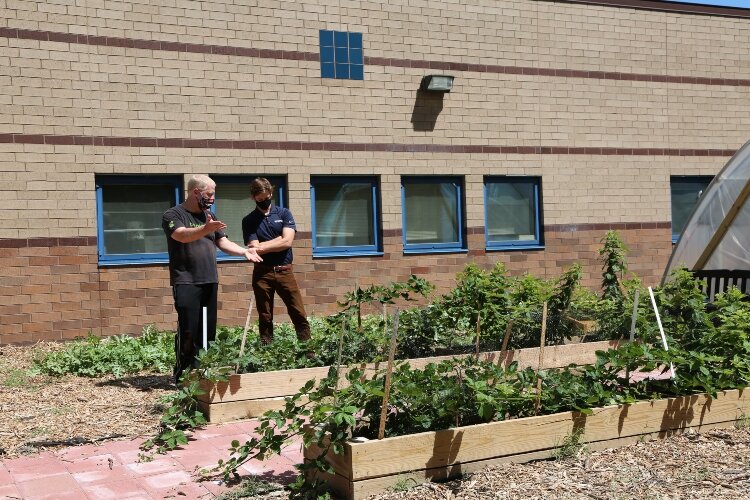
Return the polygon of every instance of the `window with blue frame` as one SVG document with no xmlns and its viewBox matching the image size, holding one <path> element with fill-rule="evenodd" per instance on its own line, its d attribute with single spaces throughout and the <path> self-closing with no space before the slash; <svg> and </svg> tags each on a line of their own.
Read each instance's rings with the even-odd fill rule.
<svg viewBox="0 0 750 500">
<path fill-rule="evenodd" d="M 230 240 L 244 246 L 241 221 L 246 215 L 256 208 L 255 203 L 251 198 L 249 184 L 257 177 L 266 177 L 274 188 L 273 203 L 278 206 L 286 207 L 286 178 L 281 176 L 268 176 L 261 174 L 256 175 L 212 175 L 211 178 L 217 183 L 215 201 L 212 208 L 218 219 L 227 225 L 225 233 Z M 244 259 L 244 257 L 238 257 L 230 256 L 219 251 L 219 257 L 223 259 Z"/>
<path fill-rule="evenodd" d="M 540 179 L 536 177 L 486 177 L 484 181 L 485 201 L 485 233 L 487 249 L 533 248 L 542 246 L 541 236 Z"/>
<path fill-rule="evenodd" d="M 714 178 L 711 176 L 673 176 L 670 178 L 672 225 L 672 242 L 677 241 L 694 208 L 703 192 Z"/>
<path fill-rule="evenodd" d="M 465 249 L 463 214 L 462 185 L 459 177 L 432 177 L 404 176 L 401 180 L 403 237 L 404 253 L 459 251 Z"/>
<path fill-rule="evenodd" d="M 313 176 L 311 181 L 312 233 L 313 256 L 372 255 L 382 253 L 380 233 L 379 187 L 376 177 Z"/>
<path fill-rule="evenodd" d="M 363 38 L 362 33 L 325 30 L 319 30 L 320 48 L 321 78 L 364 80 Z"/>
<path fill-rule="evenodd" d="M 161 226 L 162 214 L 168 209 L 180 202 L 182 194 L 182 176 L 96 176 L 97 235 L 99 264 L 119 264 L 161 262 L 168 262 L 166 237 Z"/>
</svg>

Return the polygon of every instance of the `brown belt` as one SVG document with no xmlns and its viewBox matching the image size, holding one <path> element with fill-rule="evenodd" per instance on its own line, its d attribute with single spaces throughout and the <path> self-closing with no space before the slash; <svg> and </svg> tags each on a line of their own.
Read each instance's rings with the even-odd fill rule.
<svg viewBox="0 0 750 500">
<path fill-rule="evenodd" d="M 260 263 L 261 264 L 255 264 L 263 269 L 273 270 L 275 272 L 280 272 L 287 271 L 292 269 L 292 265 L 291 264 L 285 265 L 277 265 L 273 266 Z"/>
</svg>

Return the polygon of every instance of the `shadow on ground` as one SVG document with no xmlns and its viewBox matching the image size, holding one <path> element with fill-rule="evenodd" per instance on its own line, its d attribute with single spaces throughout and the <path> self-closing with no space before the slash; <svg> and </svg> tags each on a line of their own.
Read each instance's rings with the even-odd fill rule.
<svg viewBox="0 0 750 500">
<path fill-rule="evenodd" d="M 169 374 L 154 374 L 152 375 L 140 375 L 128 376 L 97 382 L 96 386 L 100 387 L 107 386 L 127 388 L 134 388 L 145 392 L 149 392 L 155 390 L 172 390 L 176 388 L 173 381 L 173 377 Z"/>
</svg>

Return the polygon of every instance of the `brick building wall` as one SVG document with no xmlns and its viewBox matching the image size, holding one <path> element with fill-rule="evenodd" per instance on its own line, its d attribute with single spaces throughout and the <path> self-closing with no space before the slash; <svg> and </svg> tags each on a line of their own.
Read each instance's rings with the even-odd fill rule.
<svg viewBox="0 0 750 500">
<path fill-rule="evenodd" d="M 362 1 L 240 2 L 64 1 L 0 0 L 0 166 L 6 210 L 0 233 L 0 344 L 96 334 L 135 333 L 147 322 L 170 329 L 176 323 L 165 264 L 101 266 L 97 258 L 95 176 L 105 174 L 261 173 L 286 176 L 289 204 L 301 229 L 295 244 L 295 265 L 310 314 L 332 312 L 336 300 L 354 284 L 387 283 L 417 273 L 447 290 L 468 261 L 487 267 L 502 260 L 512 272 L 554 277 L 576 260 L 584 265 L 585 283 L 596 288 L 600 278 L 596 251 L 606 229 L 617 229 L 630 247 L 630 267 L 649 284 L 657 283 L 671 250 L 670 175 L 714 175 L 746 139 L 750 117 L 750 27 L 730 8 L 711 15 L 558 1 Z M 310 176 L 368 174 L 379 177 L 384 239 L 383 256 L 327 259 L 311 257 Z M 465 190 L 468 253 L 404 255 L 402 244 L 401 175 L 460 175 Z M 484 175 L 530 175 L 542 178 L 544 249 L 485 252 L 483 185 Z M 360 31 L 364 36 L 365 81 L 322 79 L 317 35 L 320 29 Z M 220 323 L 242 324 L 248 306 L 250 265 L 221 262 Z M 446 71 L 456 77 L 454 90 L 439 100 L 416 92 L 423 74 Z"/>
</svg>

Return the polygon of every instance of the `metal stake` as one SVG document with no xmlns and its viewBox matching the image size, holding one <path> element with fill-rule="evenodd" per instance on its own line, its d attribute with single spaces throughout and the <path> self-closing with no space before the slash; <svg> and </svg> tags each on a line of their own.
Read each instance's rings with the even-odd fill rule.
<svg viewBox="0 0 750 500">
<path fill-rule="evenodd" d="M 668 346 L 666 338 L 663 327 L 661 322 L 660 317 L 654 295 L 651 287 L 648 287 L 649 292 L 652 304 L 656 317 L 658 326 L 661 336 L 663 344 L 665 351 L 668 351 Z M 675 376 L 675 372 L 672 361 L 670 363 L 671 376 L 674 380 Z"/>
</svg>

